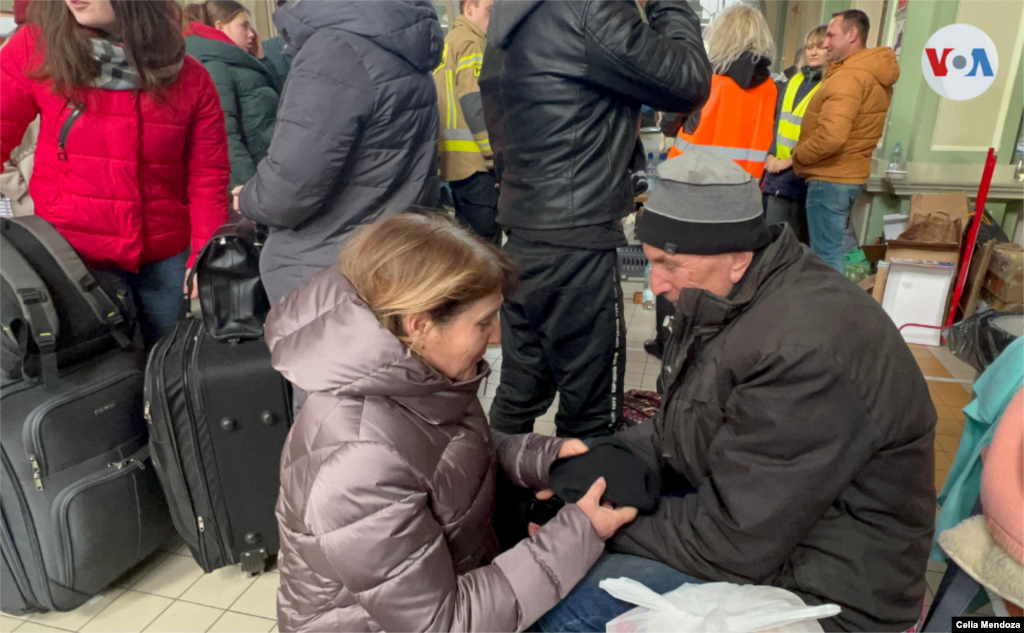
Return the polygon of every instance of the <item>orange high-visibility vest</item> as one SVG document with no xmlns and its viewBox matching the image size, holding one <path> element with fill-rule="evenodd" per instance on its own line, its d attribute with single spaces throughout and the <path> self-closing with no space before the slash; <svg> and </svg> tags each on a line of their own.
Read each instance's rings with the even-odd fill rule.
<svg viewBox="0 0 1024 633">
<path fill-rule="evenodd" d="M 712 86 L 710 98 L 703 108 L 699 125 L 693 134 L 680 133 L 669 153 L 669 159 L 683 154 L 690 146 L 700 146 L 702 150 L 732 159 L 755 178 L 762 177 L 766 157 L 774 136 L 774 120 L 777 92 L 774 81 L 768 80 L 754 88 L 747 90 L 741 88 L 729 77 L 716 74 L 712 76 Z"/>
</svg>

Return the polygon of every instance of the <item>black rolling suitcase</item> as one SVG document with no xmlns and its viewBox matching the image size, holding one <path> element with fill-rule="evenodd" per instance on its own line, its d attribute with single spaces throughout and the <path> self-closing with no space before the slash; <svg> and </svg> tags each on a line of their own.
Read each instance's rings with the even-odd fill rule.
<svg viewBox="0 0 1024 633">
<path fill-rule="evenodd" d="M 101 287 L 64 239 L 39 217 L 20 221 L 4 220 L 0 229 L 0 262 L 4 356 L 0 384 L 2 471 L 0 478 L 0 605 L 5 612 L 17 615 L 48 610 L 67 611 L 80 606 L 159 547 L 173 532 L 164 497 L 149 457 L 148 434 L 142 407 L 144 356 L 128 343 L 124 296 L 111 295 Z"/>
<path fill-rule="evenodd" d="M 146 372 L 145 408 L 150 425 L 150 446 L 176 529 L 187 544 L 205 572 L 236 563 L 248 574 L 263 572 L 268 559 L 277 553 L 279 542 L 275 506 L 279 490 L 280 457 L 291 422 L 290 388 L 285 380 L 271 367 L 269 349 L 260 337 L 267 307 L 265 294 L 258 282 L 258 254 L 251 242 L 251 231 L 229 225 L 213 238 L 196 261 L 204 318 L 183 321 L 151 351 Z"/>
</svg>

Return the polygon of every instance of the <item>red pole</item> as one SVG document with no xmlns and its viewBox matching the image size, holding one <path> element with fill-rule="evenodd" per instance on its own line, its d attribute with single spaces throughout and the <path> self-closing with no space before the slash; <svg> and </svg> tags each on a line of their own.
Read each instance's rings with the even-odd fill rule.
<svg viewBox="0 0 1024 633">
<path fill-rule="evenodd" d="M 954 323 L 959 304 L 965 285 L 979 230 L 983 220 L 985 206 L 996 163 L 996 157 L 994 153 L 994 148 L 989 148 L 982 179 L 979 188 L 975 206 L 974 220 L 967 237 L 966 248 L 959 272 L 957 282 L 945 326 L 949 327 Z"/>
</svg>

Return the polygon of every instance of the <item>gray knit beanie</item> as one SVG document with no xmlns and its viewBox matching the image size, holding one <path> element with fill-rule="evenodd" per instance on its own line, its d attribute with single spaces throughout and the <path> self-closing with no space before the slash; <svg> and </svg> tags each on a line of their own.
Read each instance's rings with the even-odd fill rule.
<svg viewBox="0 0 1024 633">
<path fill-rule="evenodd" d="M 708 255 L 735 252 L 756 251 L 769 245 L 771 237 L 763 216 L 760 189 L 752 176 L 731 160 L 692 147 L 684 154 L 660 164 L 657 168 L 659 183 L 651 194 L 637 225 L 636 236 L 644 243 L 673 254 Z"/>
</svg>

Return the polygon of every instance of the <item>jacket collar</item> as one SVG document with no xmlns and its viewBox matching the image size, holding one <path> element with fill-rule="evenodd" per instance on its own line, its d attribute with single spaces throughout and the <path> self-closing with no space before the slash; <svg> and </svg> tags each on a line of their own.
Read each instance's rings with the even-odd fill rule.
<svg viewBox="0 0 1024 633">
<path fill-rule="evenodd" d="M 681 293 L 676 313 L 681 315 L 694 326 L 713 329 L 723 327 L 738 316 L 766 290 L 771 280 L 780 272 L 797 260 L 802 255 L 802 250 L 793 232 L 776 226 L 771 228 L 772 243 L 766 247 L 758 260 L 752 264 L 738 289 L 728 298 L 719 296 L 705 290 L 695 289 L 685 289 Z"/>
<path fill-rule="evenodd" d="M 223 42 L 235 46 L 234 42 L 223 32 L 213 27 L 207 25 L 201 22 L 193 21 L 183 29 L 183 36 L 198 36 L 206 39 Z"/>
<path fill-rule="evenodd" d="M 454 28 L 458 28 L 460 26 L 467 28 L 472 32 L 474 36 L 480 39 L 486 39 L 486 35 L 482 29 L 464 15 L 459 15 L 454 24 Z"/>
</svg>

